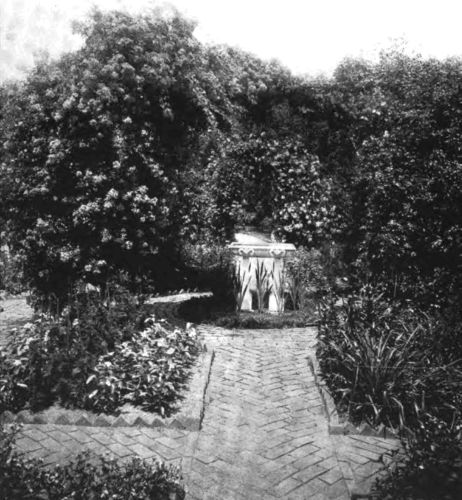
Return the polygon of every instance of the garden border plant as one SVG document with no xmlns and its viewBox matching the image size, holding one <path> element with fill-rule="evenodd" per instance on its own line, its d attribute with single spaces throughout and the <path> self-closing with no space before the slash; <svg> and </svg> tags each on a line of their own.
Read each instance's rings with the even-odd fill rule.
<svg viewBox="0 0 462 500">
<path fill-rule="evenodd" d="M 19 428 L 15 427 L 6 428 L 0 421 L 0 498 L 7 500 L 21 499 L 26 500 L 60 500 L 67 498 L 89 499 L 91 498 L 121 500 L 137 500 L 141 498 L 152 500 L 181 500 L 185 498 L 185 492 L 181 482 L 181 476 L 178 468 L 159 461 L 150 461 L 134 458 L 121 464 L 117 460 L 88 453 L 79 454 L 69 463 L 46 468 L 40 460 L 24 458 L 14 450 L 14 444 Z"/>
<path fill-rule="evenodd" d="M 148 315 L 147 311 L 130 295 L 111 296 L 109 301 L 97 292 L 90 297 L 86 294 L 77 296 L 59 315 L 53 316 L 43 314 L 17 332 L 5 351 L 0 351 L 0 411 L 8 410 L 17 411 L 24 409 L 39 410 L 56 403 L 69 408 L 76 408 L 117 413 L 122 405 L 129 403 L 167 416 L 176 409 L 178 399 L 190 374 L 191 368 L 201 348 L 194 330 L 173 327 Z"/>
<path fill-rule="evenodd" d="M 456 499 L 455 492 L 462 490 L 462 425 L 461 414 L 462 360 L 460 342 L 457 338 L 458 318 L 450 321 L 444 312 L 430 314 L 388 298 L 381 290 L 369 285 L 345 298 L 342 307 L 338 305 L 337 296 L 332 295 L 322 309 L 317 353 L 323 377 L 336 401 L 338 409 L 358 424 L 365 421 L 375 427 L 381 424 L 398 429 L 405 457 L 387 468 L 383 477 L 374 486 L 374 497 L 389 500 L 413 500 Z"/>
</svg>

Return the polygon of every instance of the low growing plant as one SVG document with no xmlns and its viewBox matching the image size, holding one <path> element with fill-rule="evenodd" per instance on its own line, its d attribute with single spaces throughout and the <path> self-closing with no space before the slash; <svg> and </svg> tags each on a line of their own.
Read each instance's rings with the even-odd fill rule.
<svg viewBox="0 0 462 500">
<path fill-rule="evenodd" d="M 114 411 L 128 401 L 149 410 L 169 413 L 198 350 L 196 338 L 191 330 L 171 329 L 166 324 L 156 322 L 151 318 L 147 324 L 143 320 L 148 315 L 140 305 L 131 299 L 112 295 L 110 303 L 97 294 L 93 297 L 80 297 L 71 303 L 59 316 L 41 315 L 32 323 L 27 324 L 17 332 L 6 350 L 0 352 L 0 411 L 7 410 L 18 411 L 25 408 L 37 410 L 47 407 L 56 402 L 66 407 L 88 408 L 100 411 Z"/>
<path fill-rule="evenodd" d="M 82 500 L 93 499 L 134 500 L 144 499 L 149 500 L 182 500 L 185 496 L 179 471 L 175 466 L 167 466 L 164 462 L 146 461 L 135 458 L 122 464 L 112 459 L 87 453 L 80 454 L 68 464 L 47 468 L 39 461 L 24 458 L 14 451 L 14 441 L 17 429 L 7 429 L 0 425 L 0 498 L 7 500 L 51 500 L 76 499 Z"/>
<path fill-rule="evenodd" d="M 230 329 L 273 329 L 294 328 L 312 326 L 317 323 L 317 319 L 314 308 L 311 314 L 307 311 L 289 311 L 282 314 L 274 314 L 265 312 L 261 313 L 251 312 L 243 312 L 239 314 L 222 314 L 210 319 L 212 323 L 218 326 Z"/>
<path fill-rule="evenodd" d="M 429 410 L 434 415 L 447 421 L 454 409 L 462 406 L 460 391 L 462 384 L 462 358 L 448 354 L 448 342 L 452 342 L 453 332 L 441 318 L 435 318 L 410 307 L 404 307 L 399 303 L 391 302 L 371 287 L 366 287 L 358 294 L 349 295 L 340 306 L 335 295 L 321 307 L 318 353 L 322 375 L 342 411 L 356 421 L 366 420 L 372 423 L 412 428 L 420 413 Z"/>
<path fill-rule="evenodd" d="M 449 421 L 443 420 L 429 413 L 423 413 L 419 415 L 418 423 L 414 426 L 412 434 L 408 434 L 408 438 L 402 440 L 402 446 L 404 453 L 404 459 L 391 465 L 388 470 L 376 483 L 374 490 L 374 498 L 381 500 L 458 500 L 462 491 L 462 422 L 459 413 L 453 411 L 453 418 Z"/>
<path fill-rule="evenodd" d="M 133 335 L 131 340 L 116 345 L 113 351 L 100 357 L 92 373 L 86 381 L 87 386 L 85 406 L 96 411 L 110 413 L 115 411 L 127 403 L 140 407 L 145 410 L 159 413 L 168 416 L 174 409 L 187 378 L 189 370 L 199 351 L 199 347 L 195 330 L 191 327 L 184 329 L 170 327 L 166 322 L 157 321 L 152 317 L 146 320 L 144 330 Z"/>
</svg>

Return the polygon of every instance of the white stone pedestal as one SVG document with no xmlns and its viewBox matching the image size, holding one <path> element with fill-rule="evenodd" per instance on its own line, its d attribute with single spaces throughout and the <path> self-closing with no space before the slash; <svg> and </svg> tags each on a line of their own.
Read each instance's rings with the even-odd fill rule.
<svg viewBox="0 0 462 500">
<path fill-rule="evenodd" d="M 253 236 L 250 242 L 236 242 L 228 245 L 234 255 L 236 270 L 239 269 L 241 276 L 241 281 L 249 284 L 243 299 L 242 310 L 252 311 L 252 294 L 256 292 L 256 271 L 257 267 L 263 265 L 269 275 L 270 292 L 269 297 L 268 312 L 283 312 L 284 304 L 282 299 L 285 282 L 280 281 L 285 279 L 284 272 L 284 262 L 288 255 L 295 251 L 295 246 L 291 244 L 267 242 L 254 237 Z"/>
</svg>

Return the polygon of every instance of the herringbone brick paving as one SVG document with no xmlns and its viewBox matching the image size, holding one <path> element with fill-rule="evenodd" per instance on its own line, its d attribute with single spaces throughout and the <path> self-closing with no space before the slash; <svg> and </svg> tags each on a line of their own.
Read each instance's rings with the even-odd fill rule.
<svg viewBox="0 0 462 500">
<path fill-rule="evenodd" d="M 234 337 L 216 329 L 203 329 L 202 333 L 208 346 L 213 344 L 216 352 L 212 375 L 208 389 L 208 398 L 202 430 L 199 436 L 189 479 L 191 498 L 205 499 L 228 498 L 348 498 L 348 490 L 335 455 L 334 444 L 328 434 L 322 403 L 314 381 L 308 370 L 307 358 L 312 352 L 315 331 L 311 329 L 302 329 L 278 331 L 257 331 L 235 332 Z M 200 478 L 206 473 L 208 477 L 206 485 Z"/>
<path fill-rule="evenodd" d="M 78 452 L 88 449 L 98 453 L 107 453 L 121 460 L 134 456 L 145 458 L 158 458 L 182 466 L 188 498 L 193 499 L 347 499 L 352 482 L 372 481 L 381 465 L 382 456 L 397 446 L 394 441 L 360 436 L 329 436 L 321 398 L 307 363 L 307 357 L 314 354 L 315 329 L 233 331 L 212 327 L 201 327 L 197 330 L 208 347 L 216 353 L 206 394 L 204 418 L 200 432 L 191 432 L 174 429 L 138 427 L 114 428 L 59 425 L 25 425 L 17 446 L 30 456 L 43 459 L 46 464 L 66 461 Z"/>
</svg>

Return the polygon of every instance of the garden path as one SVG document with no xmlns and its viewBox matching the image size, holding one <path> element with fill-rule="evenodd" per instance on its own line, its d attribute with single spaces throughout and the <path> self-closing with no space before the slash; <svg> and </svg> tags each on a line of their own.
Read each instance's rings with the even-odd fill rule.
<svg viewBox="0 0 462 500">
<path fill-rule="evenodd" d="M 142 427 L 99 427 L 43 424 L 25 424 L 17 444 L 18 448 L 32 457 L 42 458 L 46 464 L 61 463 L 86 448 L 99 453 L 107 453 L 120 459 L 136 456 L 144 458 L 158 458 L 182 466 L 188 499 L 312 499 L 349 499 L 353 485 L 362 482 L 368 485 L 381 466 L 383 457 L 398 445 L 396 441 L 358 435 L 348 436 L 330 435 L 322 398 L 306 359 L 314 354 L 315 329 L 234 331 L 208 326 L 197 329 L 207 347 L 215 353 L 204 401 L 204 415 L 200 431 Z M 7 321 L 5 313 L 0 313 L 0 334 Z"/>
<path fill-rule="evenodd" d="M 12 329 L 16 328 L 26 323 L 32 319 L 32 309 L 27 304 L 24 296 L 14 296 L 0 302 L 0 348 L 5 346 L 8 342 L 9 337 Z"/>
</svg>

